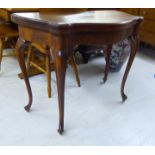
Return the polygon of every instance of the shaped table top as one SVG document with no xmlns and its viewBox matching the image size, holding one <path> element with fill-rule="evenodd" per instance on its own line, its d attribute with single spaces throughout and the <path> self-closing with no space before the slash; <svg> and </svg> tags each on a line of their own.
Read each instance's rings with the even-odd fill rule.
<svg viewBox="0 0 155 155">
<path fill-rule="evenodd" d="M 12 21 L 20 25 L 27 26 L 40 29 L 43 30 L 49 30 L 53 31 L 56 29 L 65 29 L 70 28 L 70 29 L 77 26 L 82 28 L 86 28 L 87 27 L 89 29 L 94 27 L 92 26 L 102 26 L 108 26 L 110 30 L 110 25 L 111 26 L 125 26 L 135 24 L 138 20 L 142 20 L 144 18 L 140 16 L 134 16 L 120 11 L 110 10 L 105 10 L 103 11 L 87 11 L 79 13 L 75 12 L 71 13 L 71 12 L 64 13 L 59 12 L 55 13 L 48 11 L 50 12 L 41 12 L 21 13 L 14 13 L 12 16 Z M 112 27 L 111 27 L 112 30 L 114 28 Z"/>
</svg>

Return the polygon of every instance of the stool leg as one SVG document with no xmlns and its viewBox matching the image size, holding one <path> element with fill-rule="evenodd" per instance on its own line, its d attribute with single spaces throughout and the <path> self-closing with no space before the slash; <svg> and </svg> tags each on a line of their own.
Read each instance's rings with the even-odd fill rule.
<svg viewBox="0 0 155 155">
<path fill-rule="evenodd" d="M 80 81 L 78 70 L 77 68 L 77 64 L 76 64 L 74 56 L 71 56 L 71 57 L 69 61 L 70 65 L 71 65 L 73 70 L 75 74 L 76 80 L 78 87 L 80 87 L 81 86 Z"/>
<path fill-rule="evenodd" d="M 0 38 L 0 71 L 1 69 L 1 63 L 3 55 L 3 40 L 4 39 Z"/>
<path fill-rule="evenodd" d="M 46 69 L 47 83 L 47 85 L 48 97 L 51 98 L 51 90 L 52 92 L 51 87 L 51 73 L 50 60 L 50 54 L 48 49 L 47 51 L 47 55 L 45 57 L 45 61 L 46 65 L 45 63 Z"/>
</svg>

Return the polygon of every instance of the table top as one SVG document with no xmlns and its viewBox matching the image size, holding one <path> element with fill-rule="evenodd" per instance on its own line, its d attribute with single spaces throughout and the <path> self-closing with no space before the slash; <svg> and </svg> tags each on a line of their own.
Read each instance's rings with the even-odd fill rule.
<svg viewBox="0 0 155 155">
<path fill-rule="evenodd" d="M 39 8 L 2 8 L 0 9 L 11 13 L 18 12 L 28 12 L 33 11 L 31 12 L 35 11 L 39 11 Z"/>
<path fill-rule="evenodd" d="M 105 10 L 103 11 L 87 11 L 79 13 L 76 12 L 72 13 L 71 12 L 64 14 L 58 13 L 58 12 L 55 14 L 49 12 L 23 13 L 14 13 L 12 16 L 12 21 L 20 25 L 29 26 L 29 27 L 38 28 L 42 30 L 45 30 L 50 29 L 54 31 L 56 29 L 63 29 L 68 27 L 71 29 L 72 27 L 81 26 L 86 26 L 92 29 L 93 27 L 90 26 L 94 26 L 113 26 L 122 26 L 131 24 L 135 24 L 136 21 L 143 18 L 143 17 L 138 16 L 134 16 L 120 11 L 110 10 Z"/>
<path fill-rule="evenodd" d="M 0 8 L 0 10 L 4 10 L 4 11 L 12 13 L 21 12 L 43 12 L 47 11 L 50 12 L 48 11 L 53 12 L 72 12 L 75 11 L 73 12 L 85 11 L 88 9 L 84 8 L 68 8 L 70 9 L 66 8 Z"/>
<path fill-rule="evenodd" d="M 0 18 L 4 19 L 5 21 L 10 22 L 11 20 L 11 14 L 17 12 L 37 12 L 40 10 L 37 8 L 0 8 Z"/>
</svg>

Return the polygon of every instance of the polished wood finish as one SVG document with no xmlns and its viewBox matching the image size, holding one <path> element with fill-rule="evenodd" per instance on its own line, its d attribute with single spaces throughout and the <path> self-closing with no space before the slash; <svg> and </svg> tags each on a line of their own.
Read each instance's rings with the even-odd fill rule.
<svg viewBox="0 0 155 155">
<path fill-rule="evenodd" d="M 19 51 L 15 53 L 17 53 L 17 57 L 19 62 L 20 67 L 22 71 L 23 77 L 24 75 L 24 80 L 26 84 L 27 91 L 29 96 L 29 101 L 27 106 L 25 106 L 25 110 L 28 111 L 30 111 L 30 108 L 32 104 L 32 98 L 33 100 L 32 96 L 32 92 L 31 87 L 29 82 L 26 68 L 24 56 L 24 52 L 22 51 L 24 51 L 30 46 L 31 42 L 23 40 L 23 39 L 19 37 L 16 45 L 16 49 Z"/>
<path fill-rule="evenodd" d="M 33 42 L 46 45 L 50 47 L 53 52 L 56 72 L 59 107 L 59 126 L 58 131 L 61 135 L 64 130 L 64 100 L 65 82 L 65 78 L 67 62 L 73 53 L 75 46 L 80 44 L 97 45 L 107 45 L 107 58 L 106 62 L 107 66 L 105 72 L 106 79 L 107 79 L 108 73 L 109 59 L 111 51 L 111 47 L 113 44 L 123 40 L 126 38 L 131 38 L 131 44 L 132 48 L 129 61 L 122 80 L 121 91 L 122 99 L 124 102 L 127 97 L 124 92 L 124 88 L 127 78 L 129 72 L 134 59 L 135 55 L 137 51 L 138 43 L 138 31 L 139 25 L 144 17 L 134 16 L 118 11 L 85 11 L 87 12 L 65 15 L 53 15 L 49 13 L 17 13 L 12 15 L 12 21 L 18 24 L 19 30 L 19 39 L 16 47 L 18 55 L 19 64 L 23 73 L 29 96 L 29 102 L 25 109 L 29 111 L 32 104 L 32 94 L 29 82 L 26 71 L 23 54 L 24 48 L 29 42 Z M 23 41 L 24 38 L 25 44 Z"/>
<path fill-rule="evenodd" d="M 11 23 L 11 14 L 17 12 L 34 12 L 38 11 L 43 12 L 49 12 L 53 14 L 58 13 L 56 14 L 61 13 L 65 14 L 69 12 L 80 12 L 86 10 L 86 9 L 76 9 L 56 8 L 5 8 L 1 8 L 0 11 L 0 69 L 3 55 L 3 51 L 4 43 L 5 38 L 18 37 L 18 32 L 17 25 Z M 32 55 L 34 54 L 31 50 L 30 52 L 32 46 L 30 45 L 28 53 L 27 74 L 28 76 L 32 76 L 37 75 L 43 73 L 47 76 L 48 93 L 48 97 L 51 97 L 51 70 L 54 70 L 54 64 L 52 65 L 50 65 L 50 58 L 49 54 L 47 54 L 45 46 L 44 49 L 41 45 L 33 44 L 37 49 L 45 55 L 45 59 L 41 62 L 42 61 L 38 62 L 37 60 L 33 60 L 32 62 Z M 77 69 L 76 64 L 74 60 L 74 58 L 72 58 L 70 62 L 74 71 L 78 86 L 80 86 L 80 80 Z M 23 77 L 23 74 L 19 74 L 19 76 L 22 80 Z M 33 67 L 33 68 L 31 67 L 32 65 Z"/>
</svg>

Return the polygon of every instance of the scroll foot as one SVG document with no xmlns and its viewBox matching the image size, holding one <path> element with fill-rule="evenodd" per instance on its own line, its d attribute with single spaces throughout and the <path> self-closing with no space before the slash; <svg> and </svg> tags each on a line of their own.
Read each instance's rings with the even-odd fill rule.
<svg viewBox="0 0 155 155">
<path fill-rule="evenodd" d="M 105 84 L 107 80 L 107 78 L 103 78 L 103 84 Z"/>
<path fill-rule="evenodd" d="M 62 126 L 59 126 L 58 132 L 61 136 L 64 132 L 64 130 Z"/>
<path fill-rule="evenodd" d="M 127 99 L 127 97 L 123 92 L 122 96 L 122 100 L 123 104 Z"/>
<path fill-rule="evenodd" d="M 29 105 L 25 106 L 24 108 L 27 112 L 31 112 L 30 111 L 31 106 Z"/>
</svg>

